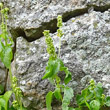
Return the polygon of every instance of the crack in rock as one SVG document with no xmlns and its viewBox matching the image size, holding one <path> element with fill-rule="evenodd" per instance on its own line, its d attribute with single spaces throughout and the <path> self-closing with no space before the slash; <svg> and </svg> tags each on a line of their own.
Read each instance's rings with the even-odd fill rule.
<svg viewBox="0 0 110 110">
<path fill-rule="evenodd" d="M 14 39 L 15 39 L 20 36 L 22 36 L 29 42 L 33 41 L 37 39 L 38 39 L 43 36 L 43 31 L 46 30 L 50 30 L 51 33 L 55 33 L 57 29 L 57 19 L 55 19 L 57 18 L 53 19 L 48 22 L 42 22 L 40 26 L 37 28 L 33 27 L 29 28 L 24 28 L 26 29 L 18 27 L 16 28 L 11 28 L 10 31 Z M 69 20 L 73 17 L 76 17 L 82 15 L 86 13 L 88 13 L 89 9 L 91 9 L 91 6 L 95 12 L 96 11 L 103 12 L 108 10 L 109 8 L 110 10 L 110 4 L 108 4 L 103 6 L 89 5 L 85 8 L 79 8 L 72 11 L 66 12 L 62 14 L 63 20 L 63 22 L 67 22 Z"/>
</svg>

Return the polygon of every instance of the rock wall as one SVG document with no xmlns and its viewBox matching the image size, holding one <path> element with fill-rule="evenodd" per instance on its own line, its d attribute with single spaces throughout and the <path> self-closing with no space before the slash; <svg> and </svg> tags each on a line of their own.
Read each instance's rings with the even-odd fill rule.
<svg viewBox="0 0 110 110">
<path fill-rule="evenodd" d="M 72 74 L 72 81 L 68 85 L 75 90 L 75 94 L 80 92 L 82 88 L 84 88 L 90 79 L 93 78 L 98 82 L 102 82 L 105 89 L 107 95 L 110 95 L 110 36 L 110 1 L 108 0 L 59 0 L 32 0 L 34 1 L 29 0 L 23 1 L 25 0 L 16 0 L 18 1 L 8 0 L 6 1 L 2 0 L 6 6 L 10 7 L 9 20 L 9 26 L 11 34 L 15 41 L 15 48 L 16 50 L 14 55 L 14 59 L 12 63 L 13 74 L 15 74 L 19 81 L 20 88 L 22 89 L 24 97 L 23 102 L 24 106 L 31 110 L 45 110 L 45 95 L 49 90 L 55 88 L 46 80 L 42 80 L 43 74 L 44 76 L 46 63 L 49 57 L 46 51 L 45 36 L 44 38 L 42 33 L 44 29 L 48 29 L 51 31 L 51 35 L 54 41 L 54 44 L 56 48 L 56 52 L 58 52 L 58 38 L 56 35 L 56 19 L 59 14 L 63 16 L 63 28 L 64 35 L 61 40 L 62 41 L 61 50 L 61 57 L 64 62 L 65 66 L 68 67 Z M 55 107 L 52 108 L 56 110 L 56 105 L 54 102 Z"/>
</svg>

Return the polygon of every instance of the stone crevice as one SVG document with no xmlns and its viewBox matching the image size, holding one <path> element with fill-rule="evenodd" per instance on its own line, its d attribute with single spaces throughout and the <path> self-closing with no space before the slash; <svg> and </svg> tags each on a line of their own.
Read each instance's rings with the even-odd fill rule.
<svg viewBox="0 0 110 110">
<path fill-rule="evenodd" d="M 50 30 L 50 33 L 55 33 L 57 30 L 57 19 L 55 19 L 57 18 L 53 19 L 49 22 L 45 22 L 41 23 L 41 26 L 37 28 L 24 29 L 19 27 L 20 28 L 11 28 L 10 31 L 14 39 L 16 39 L 16 38 L 21 36 L 23 37 L 29 42 L 35 41 L 37 39 L 41 38 L 43 35 L 43 31 L 46 30 Z M 63 22 L 66 22 L 72 18 L 75 17 L 83 15 L 86 13 L 88 13 L 91 8 L 95 11 L 100 12 L 104 12 L 108 10 L 109 8 L 110 10 L 110 4 L 108 4 L 103 6 L 89 5 L 85 8 L 79 8 L 72 11 L 66 12 L 62 15 L 63 19 Z M 28 36 L 25 34 L 32 31 L 33 33 Z"/>
</svg>

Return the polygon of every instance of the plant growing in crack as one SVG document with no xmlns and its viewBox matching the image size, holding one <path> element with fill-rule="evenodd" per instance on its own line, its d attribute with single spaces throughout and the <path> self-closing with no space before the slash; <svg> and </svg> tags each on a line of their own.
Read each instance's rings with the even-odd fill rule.
<svg viewBox="0 0 110 110">
<path fill-rule="evenodd" d="M 54 97 L 55 98 L 62 102 L 62 110 L 84 110 L 84 107 L 88 108 L 90 110 L 100 110 L 101 107 L 106 106 L 110 107 L 110 96 L 107 96 L 107 97 L 103 94 L 103 90 L 102 85 L 101 83 L 96 84 L 94 80 L 91 80 L 89 85 L 83 90 L 82 90 L 80 95 L 78 94 L 76 98 L 76 99 L 78 106 L 77 108 L 69 107 L 70 101 L 73 96 L 73 91 L 71 87 L 70 89 L 67 85 L 71 79 L 71 74 L 68 69 L 69 68 L 65 67 L 63 62 L 60 57 L 61 39 L 61 38 L 63 35 L 63 33 L 61 29 L 62 25 L 62 17 L 60 16 L 58 16 L 57 21 L 58 21 L 57 25 L 59 29 L 57 31 L 57 36 L 58 36 L 60 40 L 59 41 L 59 48 L 58 55 L 56 54 L 54 44 L 53 46 L 53 41 L 51 37 L 50 38 L 49 30 L 46 30 L 43 32 L 45 37 L 46 37 L 47 51 L 49 55 L 49 59 L 47 63 L 46 69 L 46 73 L 45 74 L 42 78 L 43 79 L 47 79 L 55 86 L 55 90 L 53 91 L 48 92 L 46 96 L 46 102 L 47 110 L 52 110 L 51 104 Z M 60 72 L 63 71 L 66 73 L 64 81 L 64 84 L 61 84 L 61 80 L 59 76 L 58 75 L 59 71 Z M 63 96 L 62 94 L 63 92 Z"/>
<path fill-rule="evenodd" d="M 2 21 L 0 26 L 2 34 L 1 32 L 0 37 L 0 59 L 3 63 L 7 69 L 9 69 L 10 80 L 11 84 L 12 91 L 11 91 L 7 91 L 5 94 L 0 96 L 0 110 L 9 110 L 9 106 L 8 102 L 10 97 L 11 97 L 12 92 L 15 94 L 15 101 L 13 101 L 13 107 L 10 108 L 10 110 L 24 110 L 24 107 L 23 109 L 21 98 L 22 100 L 22 94 L 20 89 L 17 84 L 17 80 L 15 76 L 12 76 L 11 67 L 11 63 L 13 56 L 12 48 L 14 44 L 13 40 L 9 35 L 7 26 L 8 12 L 9 9 L 8 8 L 4 8 L 2 3 L 0 3 L 1 13 L 1 21 Z"/>
<path fill-rule="evenodd" d="M 73 92 L 72 88 L 70 88 L 66 85 L 70 82 L 71 78 L 71 72 L 67 69 L 69 68 L 65 67 L 63 62 L 60 57 L 61 40 L 61 38 L 63 35 L 62 28 L 61 30 L 62 24 L 62 16 L 59 15 L 57 19 L 57 26 L 59 29 L 57 31 L 57 36 L 58 36 L 60 40 L 59 41 L 59 48 L 58 57 L 55 51 L 55 47 L 54 47 L 52 38 L 50 37 L 49 30 L 45 30 L 43 33 L 46 38 L 47 50 L 47 51 L 49 55 L 49 59 L 47 63 L 46 69 L 46 73 L 45 74 L 42 78 L 43 79 L 47 79 L 54 84 L 55 88 L 55 90 L 53 91 L 48 92 L 48 94 L 46 96 L 46 102 L 47 110 L 52 110 L 51 103 L 52 103 L 52 99 L 55 97 L 57 100 L 62 101 L 62 110 L 69 110 L 69 107 L 68 106 L 72 97 L 73 97 Z M 63 71 L 64 71 L 66 75 L 65 74 L 64 84 L 61 84 L 61 80 L 59 76 L 58 75 L 59 71 L 60 72 Z M 64 93 L 64 95 L 61 94 Z"/>
</svg>

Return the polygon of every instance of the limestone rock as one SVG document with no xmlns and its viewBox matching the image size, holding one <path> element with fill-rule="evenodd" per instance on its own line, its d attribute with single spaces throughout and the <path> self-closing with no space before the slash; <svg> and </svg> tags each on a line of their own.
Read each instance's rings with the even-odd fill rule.
<svg viewBox="0 0 110 110">
<path fill-rule="evenodd" d="M 61 40 L 62 41 L 61 50 L 61 58 L 64 62 L 65 66 L 67 66 L 71 72 L 72 74 L 72 81 L 67 85 L 70 86 L 75 90 L 75 94 L 80 92 L 83 87 L 85 87 L 86 82 L 90 80 L 92 78 L 94 78 L 96 82 L 100 82 L 104 83 L 104 81 L 106 81 L 101 79 L 106 75 L 110 75 L 110 33 L 110 10 L 109 10 L 102 13 L 93 11 L 87 14 L 80 16 L 72 18 L 63 24 L 63 28 L 64 35 Z M 46 51 L 46 49 L 45 38 L 43 37 L 32 42 L 31 42 L 26 41 L 22 36 L 17 38 L 16 47 L 16 52 L 14 58 L 13 65 L 12 63 L 13 72 L 17 77 L 19 80 L 19 84 L 21 89 L 22 89 L 24 96 L 24 100 L 23 102 L 25 106 L 29 108 L 29 110 L 40 110 L 44 108 L 45 108 L 45 96 L 48 91 L 55 88 L 46 80 L 42 80 L 42 78 L 43 74 L 44 76 L 46 63 L 49 57 Z M 57 33 L 53 33 L 55 34 L 51 34 L 52 38 L 53 38 L 56 49 L 57 54 L 58 52 L 58 40 Z"/>
<path fill-rule="evenodd" d="M 44 35 L 42 33 L 44 29 L 48 29 L 52 31 L 50 32 L 55 32 L 57 28 L 56 25 L 56 19 L 59 14 L 63 16 L 63 21 L 67 21 L 70 18 L 86 13 L 91 10 L 91 7 L 93 7 L 93 10 L 99 11 L 103 11 L 108 9 L 109 7 L 110 9 L 110 0 L 59 0 L 25 0 L 19 0 L 15 1 L 11 0 L 0 0 L 4 2 L 4 4 L 10 8 L 10 13 L 9 26 L 13 37 L 17 37 L 22 36 L 26 38 L 30 41 L 32 41 L 32 40 L 40 37 Z"/>
</svg>

